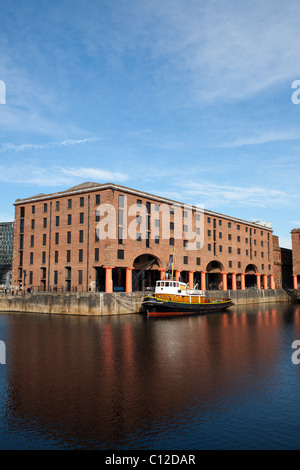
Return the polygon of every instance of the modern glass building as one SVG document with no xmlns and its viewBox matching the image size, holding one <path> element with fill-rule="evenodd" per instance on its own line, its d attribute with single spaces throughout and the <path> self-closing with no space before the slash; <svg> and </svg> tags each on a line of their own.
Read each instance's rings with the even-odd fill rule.
<svg viewBox="0 0 300 470">
<path fill-rule="evenodd" d="M 7 285 L 11 283 L 11 277 L 13 254 L 14 229 L 14 222 L 0 222 L 0 285 Z"/>
</svg>

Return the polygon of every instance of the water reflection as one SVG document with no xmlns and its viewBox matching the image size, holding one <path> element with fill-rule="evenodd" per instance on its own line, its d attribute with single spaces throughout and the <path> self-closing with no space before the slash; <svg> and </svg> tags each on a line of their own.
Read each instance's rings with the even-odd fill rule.
<svg viewBox="0 0 300 470">
<path fill-rule="evenodd" d="M 11 433 L 16 428 L 23 436 L 22 444 L 15 442 L 15 446 L 43 447 L 46 439 L 51 447 L 117 448 L 137 446 L 146 448 L 149 441 L 155 446 L 163 445 L 159 437 L 164 429 L 166 449 L 168 447 L 168 432 L 172 435 L 173 445 L 178 441 L 178 449 L 183 448 L 179 437 L 184 430 L 187 448 L 201 441 L 195 440 L 195 432 L 203 435 L 203 423 L 210 424 L 221 415 L 232 417 L 233 409 L 237 412 L 246 403 L 258 399 L 263 401 L 272 395 L 284 366 L 294 381 L 299 379 L 299 373 L 290 361 L 292 340 L 300 338 L 300 310 L 297 305 L 267 305 L 263 307 L 235 307 L 226 313 L 201 316 L 163 319 L 134 315 L 116 317 L 95 318 L 24 314 L 1 315 L 0 334 L 5 328 L 8 354 L 5 372 L 7 384 L 4 400 L 5 414 Z M 197 417 L 198 427 L 193 429 L 194 436 L 190 437 L 188 429 L 191 416 Z M 5 441 L 6 435 L 2 428 L 1 442 Z M 237 422 L 232 427 L 239 433 Z"/>
</svg>

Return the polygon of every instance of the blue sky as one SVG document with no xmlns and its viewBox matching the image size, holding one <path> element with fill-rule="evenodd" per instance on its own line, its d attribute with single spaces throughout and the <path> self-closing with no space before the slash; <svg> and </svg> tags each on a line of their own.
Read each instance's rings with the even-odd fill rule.
<svg viewBox="0 0 300 470">
<path fill-rule="evenodd" d="M 274 233 L 279 235 L 281 247 L 290 247 L 290 229 L 300 226 L 299 202 L 300 144 L 300 105 L 292 104 L 292 81 L 300 79 L 299 51 L 300 37 L 300 2 L 292 0 L 285 3 L 275 0 L 218 0 L 71 0 L 0 0 L 0 79 L 6 84 L 6 103 L 0 106 L 0 221 L 13 220 L 15 199 L 63 190 L 85 181 L 113 182 L 192 204 L 201 204 L 208 209 L 248 220 L 258 219 L 273 222 Z"/>
</svg>

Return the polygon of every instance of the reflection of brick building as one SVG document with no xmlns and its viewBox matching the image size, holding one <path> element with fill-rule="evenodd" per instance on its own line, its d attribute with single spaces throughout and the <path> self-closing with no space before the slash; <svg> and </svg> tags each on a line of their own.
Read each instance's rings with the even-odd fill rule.
<svg viewBox="0 0 300 470">
<path fill-rule="evenodd" d="M 7 285 L 10 283 L 10 279 L 12 267 L 13 255 L 14 228 L 14 222 L 2 222 L 0 225 L 0 285 Z"/>
<path fill-rule="evenodd" d="M 278 288 L 286 287 L 291 288 L 292 286 L 292 250 L 279 247 L 279 241 L 278 236 L 273 236 L 273 259 L 274 267 L 275 287 Z"/>
<path fill-rule="evenodd" d="M 13 286 L 31 287 L 48 290 L 123 290 L 128 291 L 154 284 L 170 267 L 170 258 L 175 248 L 174 276 L 193 285 L 197 283 L 203 288 L 235 289 L 255 286 L 259 288 L 275 288 L 272 230 L 271 226 L 246 221 L 181 203 L 114 184 L 85 183 L 64 191 L 47 195 L 41 194 L 15 202 L 15 218 Z M 99 231 L 99 223 L 108 227 L 113 218 L 117 225 L 110 233 L 110 237 L 104 238 Z M 199 238 L 192 250 L 187 234 L 190 228 Z M 102 212 L 105 204 L 112 208 L 114 214 Z M 163 229 L 167 224 L 169 235 L 164 237 Z M 132 231 L 130 237 L 126 227 Z"/>
</svg>

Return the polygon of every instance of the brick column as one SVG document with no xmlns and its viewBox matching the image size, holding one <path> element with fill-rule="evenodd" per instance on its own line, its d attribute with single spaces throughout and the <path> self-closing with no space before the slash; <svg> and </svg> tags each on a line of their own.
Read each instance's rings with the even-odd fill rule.
<svg viewBox="0 0 300 470">
<path fill-rule="evenodd" d="M 260 290 L 261 288 L 261 281 L 260 274 L 256 273 L 257 288 Z"/>
<path fill-rule="evenodd" d="M 232 290 L 236 290 L 237 286 L 236 281 L 236 273 L 232 273 Z"/>
<path fill-rule="evenodd" d="M 227 274 L 226 272 L 222 272 L 222 290 L 227 291 Z"/>
<path fill-rule="evenodd" d="M 275 283 L 274 276 L 273 273 L 270 277 L 271 283 L 271 289 L 275 289 Z"/>
<path fill-rule="evenodd" d="M 176 270 L 175 273 L 175 281 L 179 281 L 180 276 L 180 272 L 182 271 Z"/>
<path fill-rule="evenodd" d="M 126 270 L 126 292 L 132 292 L 132 270 L 135 268 L 127 267 Z"/>
<path fill-rule="evenodd" d="M 194 272 L 196 271 L 189 271 L 189 286 L 192 290 L 194 286 Z"/>
<path fill-rule="evenodd" d="M 206 288 L 206 271 L 202 271 L 201 274 L 201 290 L 204 290 L 205 292 Z"/>
<path fill-rule="evenodd" d="M 263 281 L 264 289 L 267 290 L 268 288 L 268 275 L 265 274 L 263 277 Z"/>
<path fill-rule="evenodd" d="M 164 268 L 160 268 L 158 269 L 160 272 L 160 279 L 163 280 L 165 279 L 165 275 L 166 271 Z"/>
<path fill-rule="evenodd" d="M 242 273 L 241 276 L 241 290 L 245 290 L 245 273 Z"/>
<path fill-rule="evenodd" d="M 293 288 L 296 289 L 298 288 L 297 277 L 297 275 L 293 275 Z"/>
<path fill-rule="evenodd" d="M 105 271 L 105 292 L 110 293 L 114 292 L 113 291 L 112 271 L 113 267 L 110 266 L 104 266 Z"/>
</svg>

